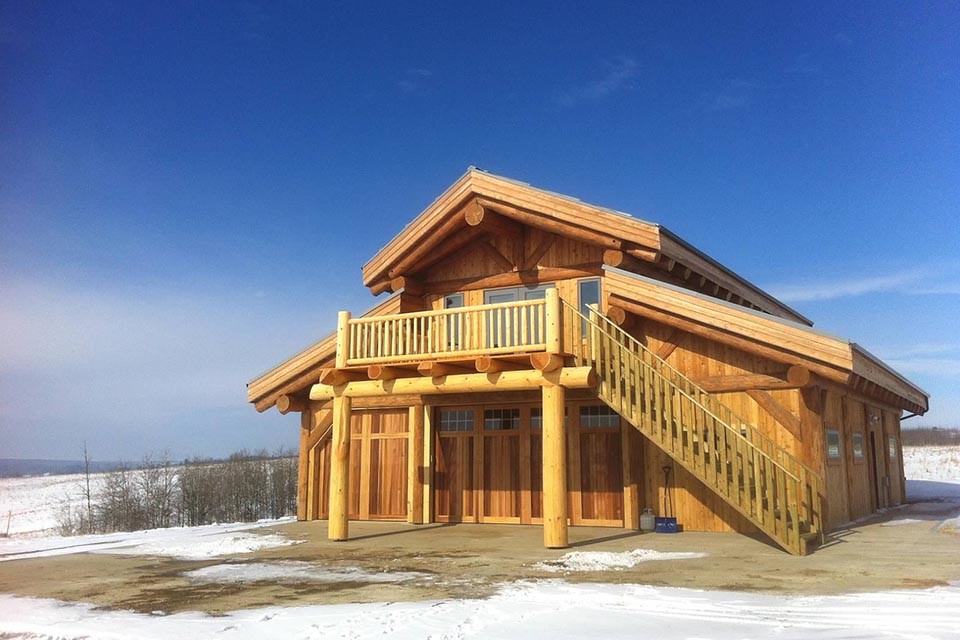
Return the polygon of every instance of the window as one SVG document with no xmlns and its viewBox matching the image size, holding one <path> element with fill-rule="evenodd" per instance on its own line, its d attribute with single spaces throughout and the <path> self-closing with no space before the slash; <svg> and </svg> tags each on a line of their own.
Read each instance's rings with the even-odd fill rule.
<svg viewBox="0 0 960 640">
<path fill-rule="evenodd" d="M 864 457 L 864 436 L 862 432 L 855 432 L 852 434 L 853 456 L 855 461 L 862 461 Z"/>
<path fill-rule="evenodd" d="M 440 410 L 440 419 L 439 430 L 450 432 L 471 432 L 474 428 L 474 414 L 473 410 Z"/>
<path fill-rule="evenodd" d="M 488 409 L 484 411 L 484 429 L 488 431 L 497 430 L 518 430 L 520 426 L 520 409 Z"/>
<path fill-rule="evenodd" d="M 447 348 L 453 350 L 461 348 L 461 338 L 458 324 L 455 317 L 449 315 L 446 320 Z M 460 308 L 464 306 L 464 295 L 460 293 L 448 295 L 444 297 L 444 308 L 449 309 Z"/>
<path fill-rule="evenodd" d="M 841 448 L 840 431 L 833 429 L 826 429 L 826 435 L 827 457 L 830 460 L 838 460 L 841 456 Z"/>
<path fill-rule="evenodd" d="M 897 445 L 896 438 L 892 436 L 888 436 L 888 456 L 891 461 L 897 459 Z"/>
<path fill-rule="evenodd" d="M 580 428 L 618 428 L 620 425 L 620 416 L 614 411 L 606 406 L 580 406 Z"/>
<path fill-rule="evenodd" d="M 515 330 L 520 323 L 519 319 L 508 322 L 508 314 L 492 310 L 485 313 L 486 341 L 487 348 L 508 347 L 517 346 L 513 343 L 518 341 L 519 332 Z M 554 288 L 553 284 L 534 286 L 525 286 L 491 290 L 484 292 L 484 304 L 497 304 L 541 299 L 545 299 L 547 289 Z M 530 344 L 545 341 L 545 336 L 541 335 L 541 327 L 530 317 L 527 322 L 527 339 Z M 508 331 L 508 325 L 513 325 L 514 332 Z"/>
<path fill-rule="evenodd" d="M 578 284 L 579 304 L 579 310 L 586 318 L 590 318 L 590 305 L 596 305 L 599 310 L 600 298 L 600 279 L 589 279 L 587 280 L 580 280 Z M 582 332 L 585 336 L 587 332 L 586 320 L 582 320 Z"/>
<path fill-rule="evenodd" d="M 531 430 L 541 431 L 543 426 L 542 407 L 535 407 L 531 408 L 530 421 L 530 426 Z M 565 425 L 568 425 L 568 412 L 565 407 L 564 418 Z"/>
</svg>

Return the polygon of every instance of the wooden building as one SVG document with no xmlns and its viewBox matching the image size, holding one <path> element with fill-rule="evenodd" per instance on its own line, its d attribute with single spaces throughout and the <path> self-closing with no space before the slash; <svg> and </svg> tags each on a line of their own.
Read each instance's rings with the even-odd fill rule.
<svg viewBox="0 0 960 640">
<path fill-rule="evenodd" d="M 248 384 L 248 397 L 258 411 L 300 412 L 299 519 L 327 519 L 331 539 L 346 539 L 349 519 L 542 524 L 547 547 L 566 547 L 568 524 L 637 528 L 644 507 L 661 514 L 667 502 L 684 530 L 733 531 L 766 536 L 792 553 L 807 553 L 809 543 L 842 524 L 906 500 L 900 437 L 901 415 L 927 411 L 928 395 L 856 344 L 811 328 L 813 323 L 658 225 L 471 168 L 362 267 L 363 283 L 375 294 L 392 293 L 359 318 L 341 311 L 333 333 Z"/>
</svg>

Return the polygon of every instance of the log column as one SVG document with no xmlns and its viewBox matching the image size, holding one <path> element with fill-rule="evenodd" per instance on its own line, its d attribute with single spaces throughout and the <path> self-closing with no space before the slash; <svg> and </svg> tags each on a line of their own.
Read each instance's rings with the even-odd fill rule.
<svg viewBox="0 0 960 640">
<path fill-rule="evenodd" d="M 342 541 L 348 538 L 349 463 L 350 457 L 350 418 L 352 402 L 350 397 L 339 395 L 333 398 L 333 413 L 329 508 L 328 534 L 329 540 Z"/>
<path fill-rule="evenodd" d="M 559 385 L 547 383 L 542 386 L 542 480 L 544 543 L 547 548 L 564 548 L 568 546 L 568 501 L 566 459 L 566 433 L 564 417 L 565 401 L 565 388 Z"/>
<path fill-rule="evenodd" d="M 425 471 L 423 463 L 424 449 L 424 405 L 417 404 L 410 407 L 408 422 L 409 433 L 408 452 L 408 480 L 407 521 L 412 524 L 422 524 L 424 520 L 423 516 L 424 478 Z"/>
</svg>

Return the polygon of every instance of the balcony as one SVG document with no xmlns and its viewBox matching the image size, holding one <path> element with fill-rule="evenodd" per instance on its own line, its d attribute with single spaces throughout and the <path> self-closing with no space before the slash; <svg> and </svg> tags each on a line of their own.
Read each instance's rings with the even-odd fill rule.
<svg viewBox="0 0 960 640">
<path fill-rule="evenodd" d="M 555 290 L 544 299 L 361 318 L 350 318 L 348 313 L 341 312 L 338 323 L 337 344 L 337 369 L 379 365 L 395 366 L 438 360 L 467 360 L 482 356 L 518 356 L 537 352 L 560 353 L 560 305 Z"/>
</svg>

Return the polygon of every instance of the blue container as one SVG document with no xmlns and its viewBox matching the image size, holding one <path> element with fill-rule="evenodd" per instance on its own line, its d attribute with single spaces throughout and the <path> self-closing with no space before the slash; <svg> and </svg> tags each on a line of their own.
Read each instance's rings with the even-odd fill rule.
<svg viewBox="0 0 960 640">
<path fill-rule="evenodd" d="M 674 517 L 655 517 L 655 533 L 678 533 L 678 528 L 677 519 Z"/>
</svg>

